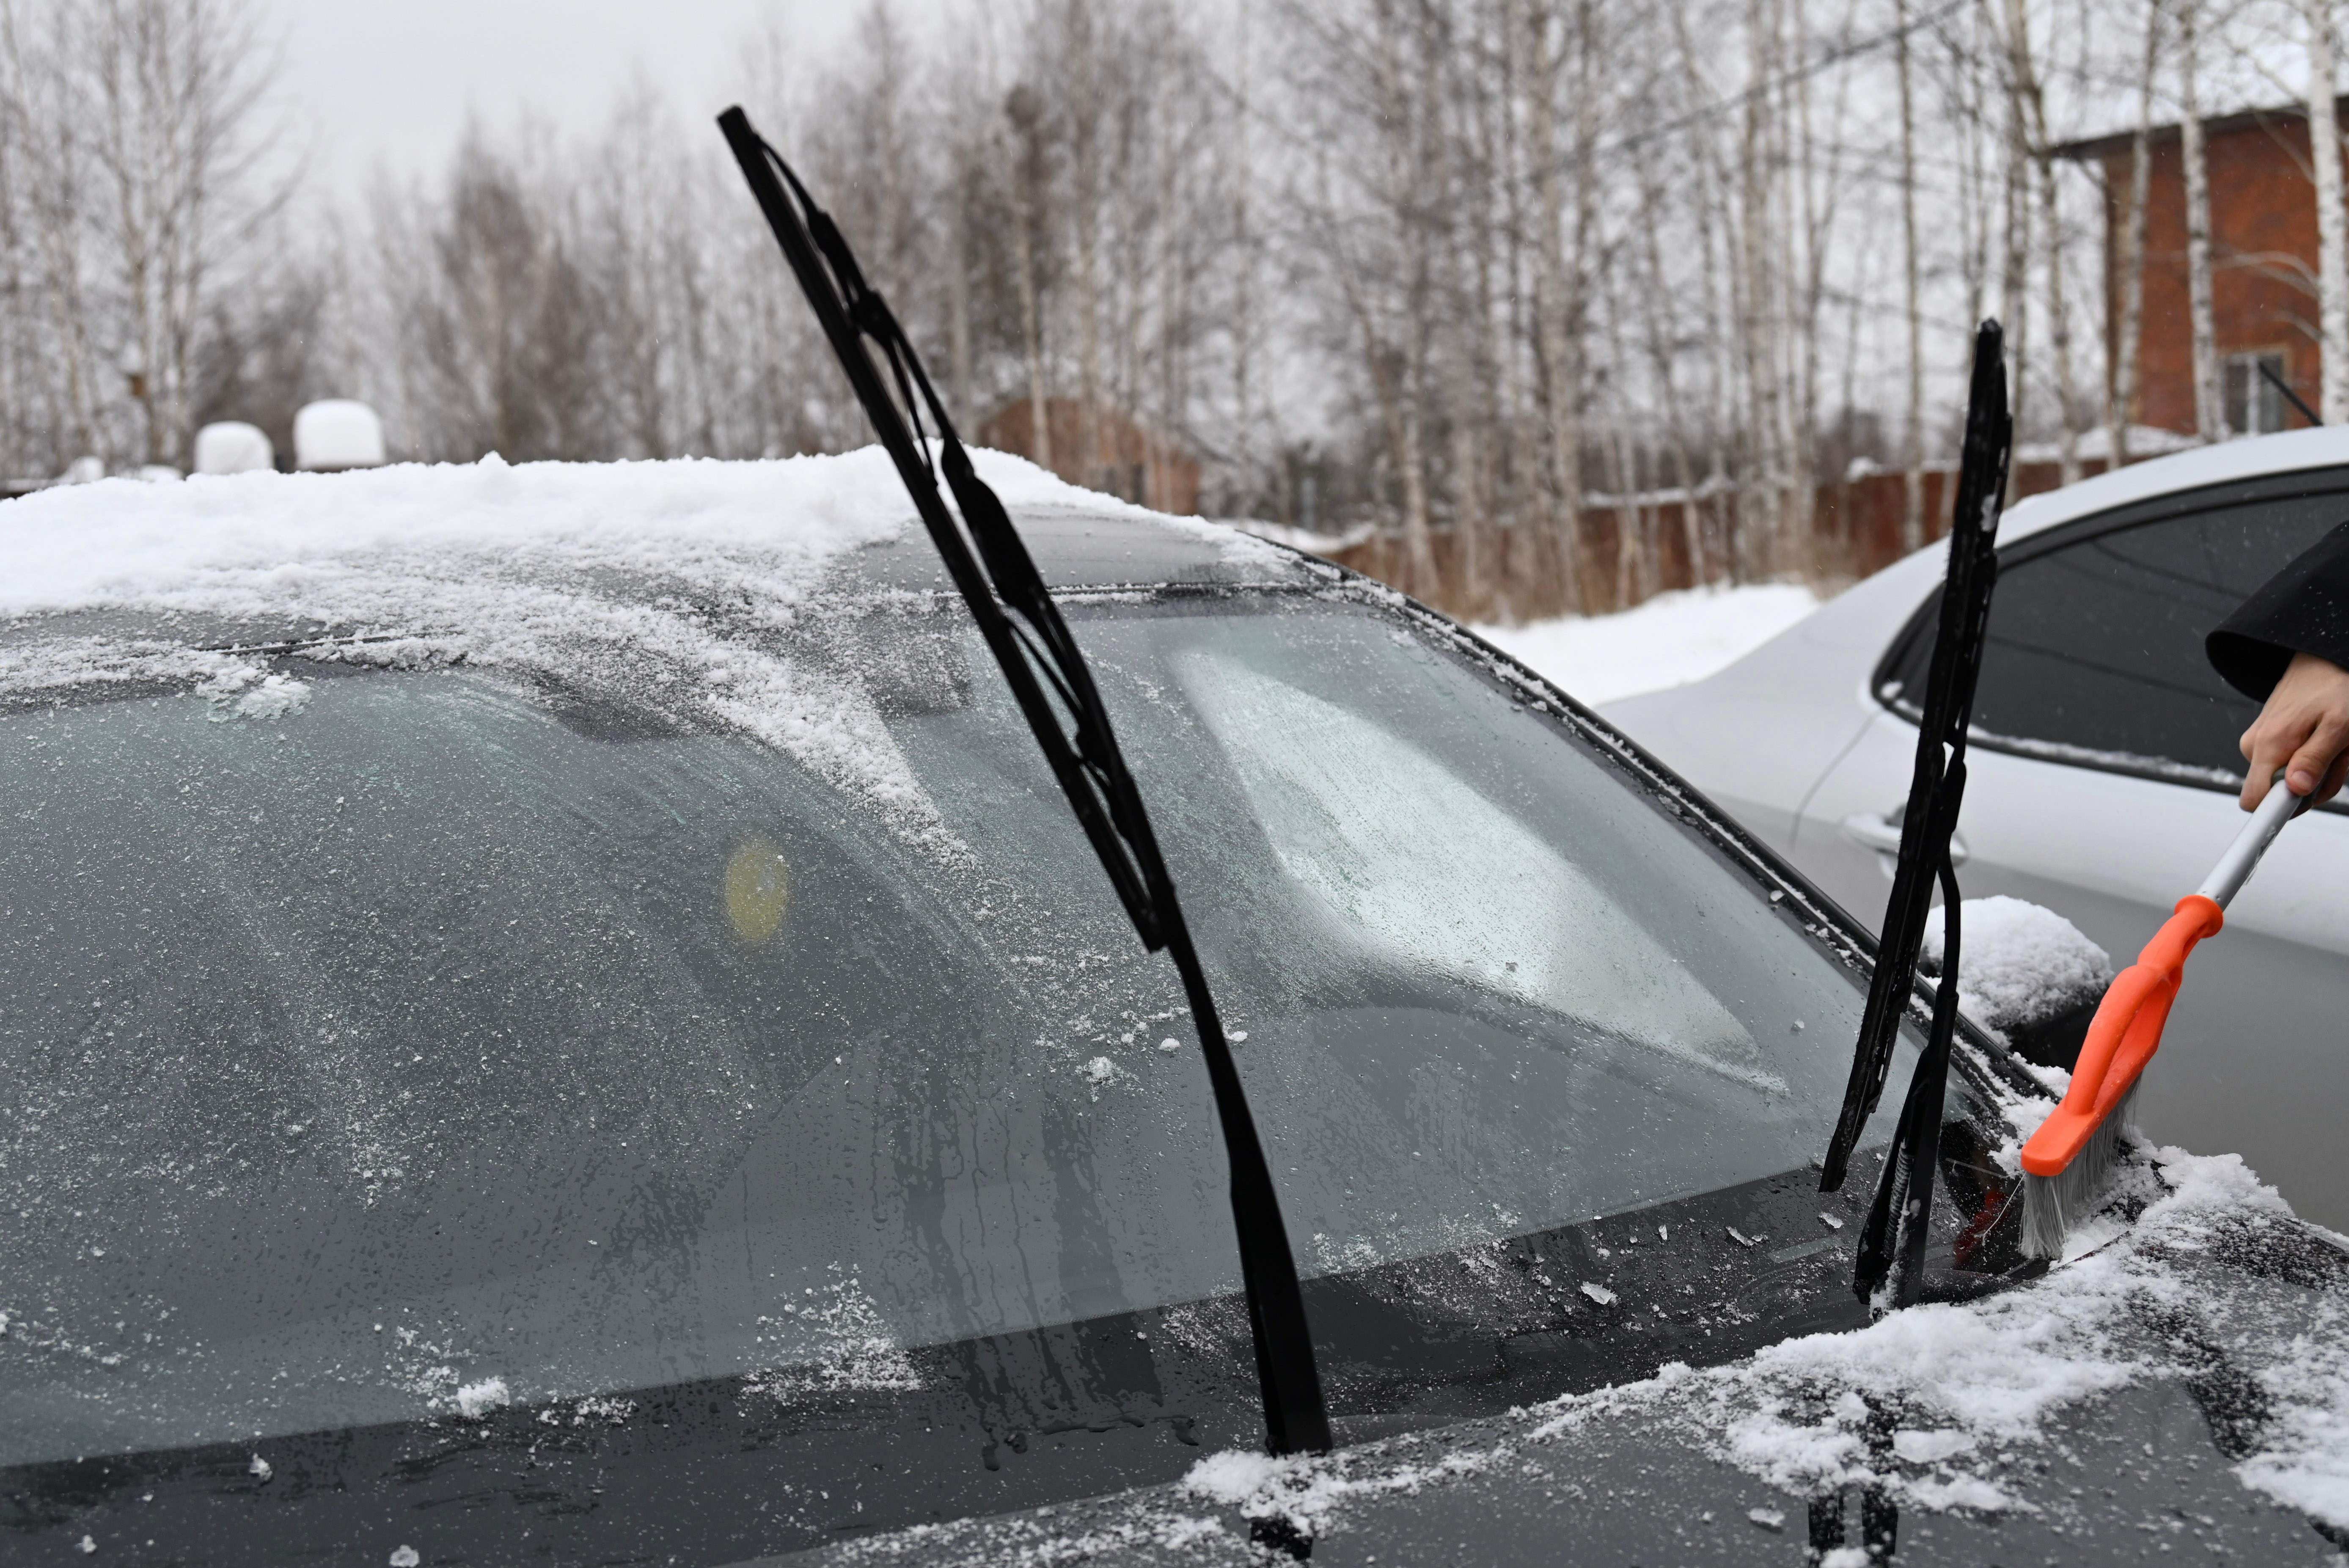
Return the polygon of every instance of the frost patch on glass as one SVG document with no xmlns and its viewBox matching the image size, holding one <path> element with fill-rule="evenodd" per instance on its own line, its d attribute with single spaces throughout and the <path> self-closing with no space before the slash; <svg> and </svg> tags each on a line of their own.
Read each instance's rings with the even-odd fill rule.
<svg viewBox="0 0 2349 1568">
<path fill-rule="evenodd" d="M 744 1391 L 784 1401 L 810 1393 L 862 1389 L 911 1391 L 922 1387 L 920 1376 L 903 1347 L 891 1336 L 875 1303 L 854 1275 L 835 1264 L 825 1285 L 803 1287 L 800 1301 L 785 1300 L 775 1315 L 758 1318 L 759 1337 L 770 1358 L 767 1366 L 745 1377 Z"/>
<path fill-rule="evenodd" d="M 0 532 L 0 617 L 119 609 L 205 624 L 331 628 L 297 652 L 309 658 L 401 667 L 460 662 L 628 694 L 759 737 L 836 784 L 869 798 L 918 836 L 935 834 L 938 818 L 863 686 L 790 642 L 828 573 L 851 551 L 895 539 L 912 517 L 894 469 L 876 451 L 788 462 L 403 466 L 334 476 L 238 474 L 188 487 L 98 487 L 12 507 Z M 261 671 L 251 659 L 177 648 L 153 637 L 39 639 L 37 623 L 0 655 L 0 701 L 95 682 L 186 680 L 226 718 L 282 719 L 307 699 L 308 682 Z"/>
<path fill-rule="evenodd" d="M 1284 872 L 1326 908 L 1334 939 L 1363 941 L 1412 966 L 1545 1008 L 1773 1095 L 1788 1091 L 1738 1020 L 1579 867 L 1444 763 L 1370 721 L 1218 653 L 1187 649 L 1173 659 L 1194 705 L 1226 749 Z"/>
</svg>

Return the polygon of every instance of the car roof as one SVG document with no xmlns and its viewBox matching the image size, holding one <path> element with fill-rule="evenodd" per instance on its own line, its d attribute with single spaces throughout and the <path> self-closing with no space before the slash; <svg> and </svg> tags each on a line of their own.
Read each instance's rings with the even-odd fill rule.
<svg viewBox="0 0 2349 1568">
<path fill-rule="evenodd" d="M 2167 455 L 2023 499 L 2004 510 L 2000 525 L 2001 544 L 2012 543 L 2075 519 L 2168 494 L 2240 480 L 2349 465 L 2349 426 L 2327 426 L 2214 443 Z"/>
<path fill-rule="evenodd" d="M 1072 589 L 1136 586 L 1282 586 L 1319 580 L 1309 556 L 1221 524 L 1152 513 L 1111 503 L 1113 511 L 1099 505 L 1030 503 L 1007 508 L 1041 575 L 1051 587 Z M 942 559 L 925 531 L 916 527 L 895 539 L 861 553 L 853 568 L 860 579 L 895 587 L 954 591 Z"/>
<path fill-rule="evenodd" d="M 657 576 L 669 566 L 735 556 L 786 566 L 804 587 L 814 573 L 869 552 L 863 575 L 879 582 L 945 582 L 901 479 L 878 447 L 844 453 L 756 462 L 504 462 L 494 454 L 471 464 L 411 464 L 334 473 L 243 472 L 157 485 L 122 479 L 48 489 L 0 504 L 0 617 L 102 605 L 221 598 L 224 577 L 243 578 L 243 600 L 302 597 L 288 574 L 305 568 L 344 573 L 354 560 L 388 554 L 429 567 L 430 557 L 494 551 L 507 566 L 542 559 L 554 570 L 615 569 Z M 1074 486 L 1010 454 L 979 451 L 973 461 L 1011 512 L 1046 576 L 1070 587 L 1192 580 L 1288 580 L 1304 568 L 1298 554 L 1206 519 L 1174 517 Z"/>
</svg>

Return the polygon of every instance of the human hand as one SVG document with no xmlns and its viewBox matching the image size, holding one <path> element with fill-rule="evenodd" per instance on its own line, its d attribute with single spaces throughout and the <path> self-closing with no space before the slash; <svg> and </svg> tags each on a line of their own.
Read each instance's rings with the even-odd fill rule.
<svg viewBox="0 0 2349 1568">
<path fill-rule="evenodd" d="M 2294 794 L 2313 795 L 2312 805 L 2323 802 L 2340 791 L 2349 772 L 2349 671 L 2310 653 L 2299 652 L 2272 690 L 2258 718 L 2240 738 L 2240 748 L 2251 765 L 2240 799 L 2243 810 L 2254 810 L 2266 794 L 2277 768 L 2286 769 L 2285 784 Z"/>
</svg>

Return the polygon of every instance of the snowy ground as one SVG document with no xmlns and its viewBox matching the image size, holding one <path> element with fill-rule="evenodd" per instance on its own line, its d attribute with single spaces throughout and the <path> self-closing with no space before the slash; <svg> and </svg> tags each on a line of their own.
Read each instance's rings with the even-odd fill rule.
<svg viewBox="0 0 2349 1568">
<path fill-rule="evenodd" d="M 1796 584 L 1764 584 L 1729 588 L 1683 590 L 1660 595 L 1628 611 L 1603 617 L 1568 617 L 1512 627 L 1479 626 L 1479 634 L 1530 666 L 1585 703 L 1596 704 L 1702 678 L 1725 666 L 1810 613 L 1820 602 L 1807 587 Z"/>
</svg>

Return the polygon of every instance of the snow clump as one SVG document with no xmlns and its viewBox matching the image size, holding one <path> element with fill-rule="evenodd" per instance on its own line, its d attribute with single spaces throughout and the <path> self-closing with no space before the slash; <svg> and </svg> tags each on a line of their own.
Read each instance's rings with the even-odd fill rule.
<svg viewBox="0 0 2349 1568">
<path fill-rule="evenodd" d="M 2044 907 L 2006 896 L 1964 900 L 1961 907 L 1960 1006 L 1978 1022 L 1999 1031 L 2038 1023 L 2102 993 L 2115 975 L 2110 956 L 2064 917 Z M 1944 909 L 1938 905 L 1928 913 L 1920 950 L 1920 966 L 1929 974 L 1940 973 L 1944 946 Z"/>
<path fill-rule="evenodd" d="M 502 1377 L 493 1376 L 463 1386 L 455 1390 L 454 1400 L 460 1413 L 471 1419 L 479 1417 L 512 1402 L 508 1386 Z"/>
</svg>

